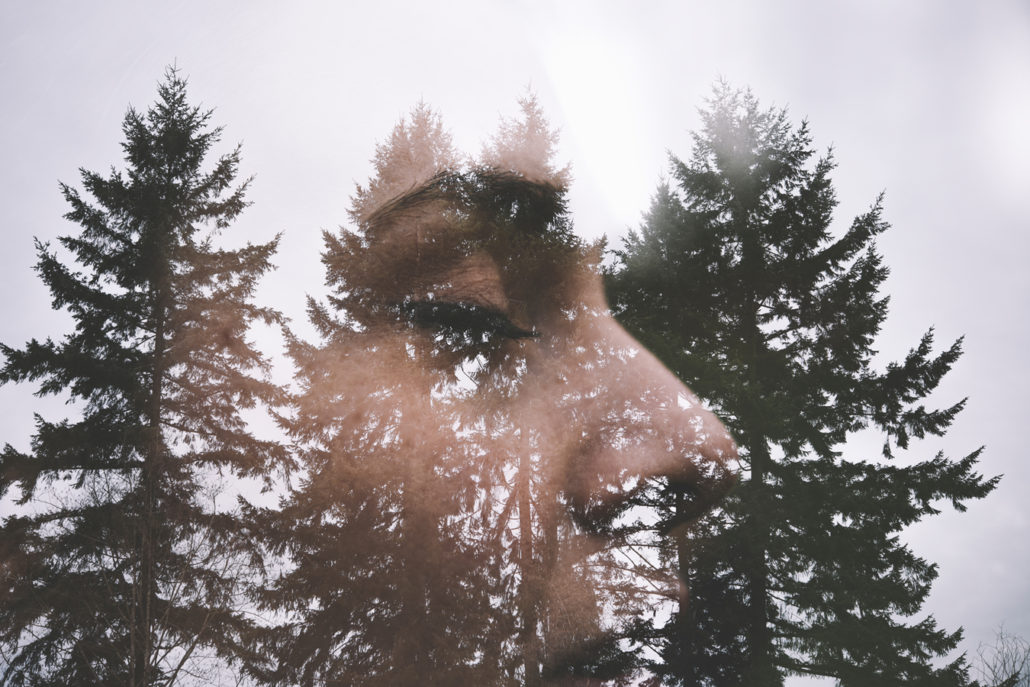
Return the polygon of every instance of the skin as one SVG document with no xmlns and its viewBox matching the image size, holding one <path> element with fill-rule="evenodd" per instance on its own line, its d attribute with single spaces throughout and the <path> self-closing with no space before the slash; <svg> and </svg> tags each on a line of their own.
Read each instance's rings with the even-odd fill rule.
<svg viewBox="0 0 1030 687">
<path fill-rule="evenodd" d="M 333 457 L 323 488 L 382 494 L 375 508 L 397 512 L 400 532 L 419 547 L 400 549 L 409 585 L 393 603 L 406 611 L 404 637 L 390 645 L 386 684 L 458 684 L 471 678 L 447 671 L 479 652 L 515 655 L 514 673 L 525 684 L 600 684 L 591 657 L 628 615 L 685 593 L 674 574 L 627 577 L 617 549 L 630 541 L 623 525 L 634 518 L 633 506 L 650 486 L 672 483 L 689 493 L 691 509 L 669 527 L 681 527 L 716 502 L 732 484 L 737 449 L 719 419 L 612 318 L 605 301 L 595 253 L 581 245 L 564 225 L 560 187 L 514 175 L 479 169 L 475 174 L 438 176 L 385 205 L 363 221 L 362 232 L 331 239 L 324 259 L 343 314 L 338 339 L 325 348 L 307 410 L 338 432 L 326 448 Z M 491 542 L 507 542 L 515 568 L 498 572 L 516 581 L 501 621 L 477 620 L 496 616 L 496 602 L 453 595 L 459 580 L 472 580 L 499 560 Z M 439 639 L 453 623 L 455 636 L 472 633 L 482 642 L 466 650 Z M 499 682 L 498 676 L 479 675 L 482 685 Z M 458 614 L 438 610 L 454 603 L 462 608 Z"/>
</svg>

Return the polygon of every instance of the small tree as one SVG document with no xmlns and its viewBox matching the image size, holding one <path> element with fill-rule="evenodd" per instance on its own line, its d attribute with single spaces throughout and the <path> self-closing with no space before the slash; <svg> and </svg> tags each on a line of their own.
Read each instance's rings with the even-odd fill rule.
<svg viewBox="0 0 1030 687">
<path fill-rule="evenodd" d="M 973 671 L 986 687 L 1030 687 L 1030 642 L 1020 636 L 1010 633 L 1000 628 L 992 644 L 981 644 L 978 648 Z"/>
<path fill-rule="evenodd" d="M 815 159 L 806 123 L 793 128 L 784 111 L 763 110 L 751 94 L 720 86 L 705 111 L 690 160 L 672 159 L 674 185 L 661 186 L 640 231 L 629 234 L 609 275 L 613 308 L 626 327 L 721 415 L 739 442 L 745 474 L 724 508 L 700 522 L 690 537 L 667 545 L 666 554 L 683 576 L 691 594 L 666 625 L 650 630 L 662 656 L 653 669 L 678 684 L 773 686 L 790 674 L 831 676 L 842 685 L 961 685 L 969 682 L 964 658 L 939 666 L 934 661 L 956 647 L 961 633 L 939 630 L 932 617 L 907 622 L 921 610 L 937 567 L 914 554 L 897 534 L 947 501 L 963 511 L 965 500 L 983 498 L 998 482 L 975 473 L 979 449 L 956 461 L 939 454 L 928 461 L 898 461 L 895 450 L 909 448 L 911 439 L 944 433 L 965 401 L 934 411 L 921 404 L 960 356 L 960 341 L 934 355 L 931 329 L 901 363 L 875 369 L 873 343 L 887 314 L 887 299 L 878 293 L 889 272 L 875 248 L 875 237 L 887 229 L 880 200 L 836 237 L 829 227 L 836 201 L 831 181 L 832 155 Z M 882 458 L 845 455 L 847 438 L 867 427 L 887 433 Z M 683 494 L 662 485 L 657 508 L 668 529 L 682 518 Z"/>
<path fill-rule="evenodd" d="M 288 463 L 281 445 L 253 437 L 240 414 L 241 409 L 281 402 L 281 390 L 264 379 L 268 363 L 245 338 L 252 322 L 280 323 L 280 314 L 250 302 L 257 281 L 268 269 L 278 241 L 231 250 L 217 248 L 214 239 L 244 210 L 247 181 L 235 186 L 240 157 L 239 148 L 204 165 L 222 130 L 209 127 L 211 112 L 188 105 L 185 80 L 172 68 L 158 89 L 158 101 L 143 115 L 130 107 L 123 124 L 126 170 L 106 176 L 82 170 L 82 183 L 92 202 L 67 185 L 61 187 L 71 209 L 65 217 L 82 228 L 59 242 L 79 267 L 71 267 L 46 245 L 39 243 L 36 269 L 51 291 L 54 306 L 70 312 L 75 330 L 61 341 L 31 341 L 22 349 L 1 347 L 6 359 L 0 378 L 6 382 L 39 381 L 39 394 L 68 393 L 81 409 L 81 417 L 53 423 L 38 416 L 30 453 L 6 446 L 0 459 L 0 496 L 16 485 L 23 512 L 4 518 L 0 532 L 0 641 L 5 657 L 0 683 L 14 685 L 172 685 L 189 673 L 190 661 L 207 650 L 230 662 L 247 655 L 252 623 L 242 609 L 248 547 L 233 509 L 216 502 L 216 477 L 224 471 L 243 477 L 267 476 L 270 466 Z"/>
</svg>

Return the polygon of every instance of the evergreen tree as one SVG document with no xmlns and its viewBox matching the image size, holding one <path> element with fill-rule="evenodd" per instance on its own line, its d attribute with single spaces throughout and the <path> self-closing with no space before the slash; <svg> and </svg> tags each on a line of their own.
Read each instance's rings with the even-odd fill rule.
<svg viewBox="0 0 1030 687">
<path fill-rule="evenodd" d="M 39 394 L 67 393 L 81 411 L 79 418 L 53 422 L 38 416 L 29 454 L 7 445 L 0 457 L 0 495 L 15 495 L 24 508 L 3 520 L 0 536 L 0 646 L 5 651 L 0 683 L 7 685 L 172 685 L 190 672 L 192 659 L 218 657 L 230 663 L 248 656 L 252 626 L 243 599 L 250 548 L 232 504 L 217 503 L 216 479 L 224 473 L 266 479 L 272 465 L 287 466 L 288 458 L 280 444 L 253 437 L 239 411 L 281 401 L 281 390 L 266 380 L 267 362 L 246 339 L 251 323 L 280 324 L 280 314 L 251 303 L 257 279 L 268 270 L 277 241 L 231 250 L 219 248 L 215 239 L 244 210 L 247 181 L 238 184 L 239 148 L 206 164 L 222 130 L 209 125 L 211 114 L 187 103 L 186 81 L 172 68 L 159 85 L 157 102 L 143 114 L 130 107 L 123 122 L 125 169 L 106 176 L 82 170 L 82 183 L 92 201 L 68 185 L 60 187 L 71 208 L 66 218 L 82 227 L 77 234 L 60 237 L 61 253 L 39 243 L 36 270 L 51 291 L 54 307 L 71 313 L 75 330 L 61 340 L 30 341 L 22 350 L 2 346 L 6 361 L 0 374 L 4 382 L 39 381 Z M 72 257 L 78 267 L 63 263 L 62 252 Z"/>
<path fill-rule="evenodd" d="M 627 661 L 601 625 L 608 598 L 586 559 L 595 553 L 583 531 L 569 516 L 570 455 L 591 454 L 569 448 L 587 440 L 578 424 L 555 427 L 555 416 L 574 421 L 586 398 L 606 395 L 598 372 L 626 353 L 582 344 L 593 307 L 581 302 L 585 249 L 571 233 L 563 183 L 529 174 L 543 170 L 565 175 L 532 154 L 551 154 L 554 138 L 532 99 L 524 100 L 522 118 L 505 124 L 478 164 L 460 168 L 436 117 L 421 104 L 376 151 L 374 178 L 355 195 L 352 214 L 356 227 L 325 235 L 324 261 L 330 293 L 325 303 L 309 302 L 309 313 L 321 339 L 316 345 L 292 338 L 290 347 L 300 387 L 285 427 L 298 446 L 305 474 L 278 509 L 254 510 L 272 554 L 285 557 L 284 571 L 272 579 L 262 600 L 266 609 L 284 614 L 284 622 L 266 633 L 271 661 L 259 675 L 269 684 L 424 685 L 543 685 L 626 673 Z M 367 189 L 388 189 L 394 194 L 369 196 Z M 617 412 L 627 412 L 628 399 L 620 396 Z M 546 314 L 553 326 L 534 329 Z M 543 139 L 548 145 L 524 150 Z M 419 170 L 404 169 L 414 159 Z"/>
<path fill-rule="evenodd" d="M 555 167 L 559 132 L 551 127 L 534 93 L 528 92 L 519 100 L 520 116 L 512 119 L 502 118 L 498 131 L 483 148 L 479 160 L 484 167 L 513 172 L 529 179 L 551 183 L 561 188 L 567 188 L 571 180 L 571 166 Z"/>
<path fill-rule="evenodd" d="M 350 218 L 359 225 L 372 213 L 394 198 L 426 181 L 438 173 L 459 168 L 459 156 L 453 145 L 452 137 L 444 126 L 440 115 L 424 102 L 419 102 L 406 117 L 402 117 L 393 129 L 388 141 L 377 144 L 373 160 L 373 175 L 365 186 L 358 184 L 351 198 Z"/>
<path fill-rule="evenodd" d="M 998 482 L 975 473 L 979 450 L 956 460 L 940 454 L 925 461 L 895 456 L 915 438 L 943 435 L 965 401 L 935 411 L 922 405 L 961 354 L 961 340 L 934 354 L 932 329 L 902 361 L 876 370 L 873 343 L 886 317 L 888 300 L 878 293 L 888 274 L 874 241 L 886 228 L 880 199 L 840 235 L 830 229 L 836 201 L 831 179 L 833 156 L 815 157 L 807 125 L 791 126 L 784 111 L 762 109 L 752 94 L 719 86 L 707 108 L 689 162 L 672 158 L 674 186 L 661 186 L 640 231 L 629 234 L 608 277 L 613 307 L 624 325 L 718 412 L 739 442 L 744 470 L 740 485 L 720 510 L 700 521 L 687 537 L 670 540 L 665 549 L 691 593 L 666 625 L 645 632 L 663 653 L 653 670 L 677 685 L 777 686 L 790 674 L 831 676 L 841 685 L 967 685 L 965 657 L 944 664 L 938 661 L 956 647 L 961 634 L 940 629 L 932 617 L 916 618 L 937 573 L 936 566 L 916 555 L 898 536 L 906 527 L 936 512 L 942 500 L 963 511 L 965 501 L 985 497 Z M 682 492 L 659 484 L 656 507 L 668 531 L 684 519 Z M 848 455 L 847 438 L 864 429 L 884 431 L 883 457 Z"/>
<path fill-rule="evenodd" d="M 478 464 L 477 471 L 492 490 L 483 511 L 505 545 L 500 551 L 499 569 L 504 571 L 500 609 L 514 622 L 510 653 L 523 685 L 561 683 L 578 675 L 616 675 L 627 672 L 629 660 L 610 637 L 602 641 L 603 607 L 614 608 L 613 596 L 585 593 L 599 584 L 615 589 L 618 575 L 607 551 L 596 552 L 587 567 L 574 543 L 582 529 L 563 515 L 574 509 L 560 479 L 561 456 L 552 455 L 553 447 L 536 443 L 527 417 L 512 417 L 504 411 L 489 417 L 494 444 L 502 446 Z M 534 218 L 537 226 L 514 227 L 513 217 L 503 216 L 494 220 L 513 233 L 537 233 L 546 227 L 548 240 L 563 243 L 578 255 L 583 248 L 573 236 L 565 199 L 571 178 L 570 166 L 555 166 L 559 136 L 547 120 L 533 92 L 519 99 L 519 115 L 502 119 L 495 135 L 484 145 L 479 158 L 479 174 L 501 173 L 552 187 L 557 205 L 544 207 Z M 512 272 L 534 270 L 534 252 L 516 240 L 505 253 Z M 497 385 L 492 393 L 511 394 L 522 385 L 518 375 L 494 375 L 485 381 Z M 575 360 L 584 370 L 610 368 L 610 351 L 602 351 L 594 358 L 587 352 Z M 569 590 L 557 603 L 543 586 L 552 576 L 564 579 Z M 557 337 L 549 344 L 557 350 L 574 349 L 570 342 Z M 548 399 L 555 406 L 539 415 L 563 412 L 561 398 Z M 578 647 L 576 660 L 570 660 L 570 647 L 593 646 L 585 654 Z M 589 392 L 604 397 L 612 389 L 596 388 Z M 549 275 L 537 285 L 546 294 Z M 567 622 L 568 615 L 576 617 L 575 623 Z"/>
<path fill-rule="evenodd" d="M 373 179 L 354 194 L 351 213 L 358 230 L 325 234 L 326 281 L 332 292 L 326 304 L 309 300 L 309 313 L 322 341 L 315 345 L 291 337 L 289 347 L 300 387 L 283 427 L 298 446 L 303 476 L 277 509 L 252 510 L 271 552 L 287 560 L 283 573 L 269 582 L 261 604 L 283 615 L 283 622 L 265 635 L 272 663 L 258 673 L 266 683 L 299 685 L 499 684 L 489 594 L 492 587 L 480 524 L 467 516 L 476 497 L 471 442 L 460 440 L 448 410 L 448 397 L 436 392 L 454 379 L 432 361 L 442 350 L 415 335 L 398 308 L 420 271 L 419 262 L 432 256 L 409 253 L 407 238 L 380 241 L 378 216 L 394 207 L 391 203 L 456 167 L 457 157 L 437 114 L 420 103 L 376 150 Z M 439 422 L 424 421 L 428 409 Z"/>
</svg>

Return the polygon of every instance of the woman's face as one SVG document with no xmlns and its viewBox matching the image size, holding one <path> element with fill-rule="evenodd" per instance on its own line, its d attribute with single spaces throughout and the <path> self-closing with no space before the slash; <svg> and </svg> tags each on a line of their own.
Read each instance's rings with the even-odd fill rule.
<svg viewBox="0 0 1030 687">
<path fill-rule="evenodd" d="M 523 674 L 537 666 L 557 682 L 592 673 L 624 622 L 683 594 L 674 574 L 653 575 L 659 556 L 644 561 L 629 552 L 637 545 L 669 535 L 670 522 L 658 533 L 645 496 L 659 488 L 680 489 L 690 505 L 679 514 L 683 525 L 714 503 L 731 483 L 735 446 L 718 419 L 681 383 L 619 326 L 607 310 L 595 258 L 570 233 L 557 189 L 512 175 L 482 173 L 435 180 L 381 209 L 366 222 L 363 235 L 343 235 L 325 257 L 345 315 L 325 381 L 330 392 L 309 412 L 330 414 L 335 438 L 327 443 L 338 488 L 353 490 L 394 523 L 379 532 L 395 546 L 377 565 L 399 567 L 409 579 L 392 602 L 408 613 L 396 667 L 421 664 L 422 674 L 497 653 Z M 466 645 L 453 639 L 468 632 Z"/>
</svg>

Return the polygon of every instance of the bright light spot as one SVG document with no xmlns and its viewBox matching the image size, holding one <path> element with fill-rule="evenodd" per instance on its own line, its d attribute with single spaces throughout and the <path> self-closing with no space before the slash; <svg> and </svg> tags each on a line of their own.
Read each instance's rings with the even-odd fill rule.
<svg viewBox="0 0 1030 687">
<path fill-rule="evenodd" d="M 566 125 L 562 130 L 563 142 L 575 149 L 573 158 L 576 162 L 573 171 L 576 183 L 592 187 L 589 191 L 602 197 L 609 217 L 624 226 L 638 224 L 656 182 L 656 170 L 650 168 L 647 153 L 655 146 L 648 136 L 649 128 L 638 105 L 644 101 L 639 84 L 643 74 L 631 45 L 590 33 L 557 35 L 547 48 L 547 70 Z"/>
<path fill-rule="evenodd" d="M 1019 70 L 1022 63 L 1010 55 L 1002 55 L 996 62 L 998 71 L 985 81 L 988 87 L 980 112 L 980 126 L 987 143 L 980 148 L 984 164 L 984 172 L 990 175 L 991 183 L 1015 203 L 1022 203 L 1025 199 L 1025 186 L 1030 170 L 1030 132 L 1026 125 L 1030 112 L 1030 95 L 1027 90 L 1028 80 Z"/>
</svg>

